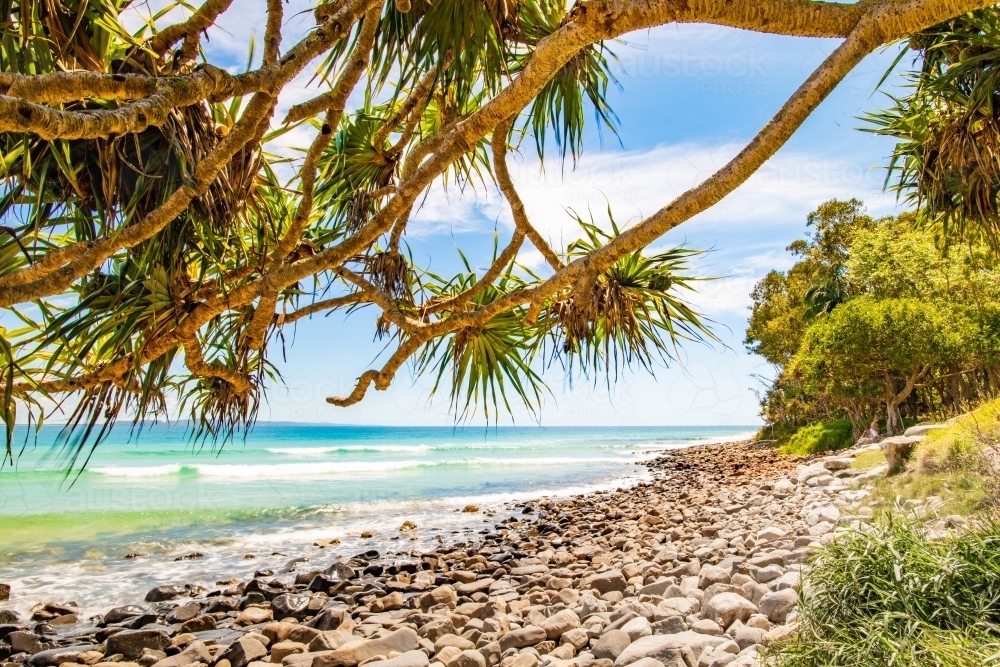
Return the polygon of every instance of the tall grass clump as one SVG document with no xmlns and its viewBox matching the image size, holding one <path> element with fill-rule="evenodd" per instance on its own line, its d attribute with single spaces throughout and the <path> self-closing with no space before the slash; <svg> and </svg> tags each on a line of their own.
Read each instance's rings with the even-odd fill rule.
<svg viewBox="0 0 1000 667">
<path fill-rule="evenodd" d="M 853 444 L 853 431 L 851 423 L 847 420 L 840 420 L 816 423 L 802 428 L 795 432 L 779 450 L 786 454 L 804 456 L 842 449 L 849 447 Z"/>
<path fill-rule="evenodd" d="M 872 527 L 846 534 L 820 552 L 807 573 L 800 605 L 799 630 L 793 638 L 767 649 L 764 663 L 770 667 L 847 667 L 885 665 L 896 667 L 978 667 L 1000 663 L 1000 521 L 992 518 L 961 534 L 932 541 L 920 525 L 898 518 L 887 518 Z"/>
</svg>

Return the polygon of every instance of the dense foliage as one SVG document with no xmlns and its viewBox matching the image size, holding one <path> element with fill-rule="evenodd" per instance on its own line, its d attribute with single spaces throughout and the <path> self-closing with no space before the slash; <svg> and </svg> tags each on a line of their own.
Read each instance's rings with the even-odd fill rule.
<svg viewBox="0 0 1000 667">
<path fill-rule="evenodd" d="M 808 217 L 810 236 L 788 247 L 799 260 L 786 272 L 772 271 L 756 285 L 745 345 L 775 366 L 776 377 L 761 399 L 764 418 L 780 435 L 808 423 L 844 418 L 853 423 L 856 438 L 873 419 L 885 419 L 888 432 L 900 432 L 904 417 L 943 416 L 963 411 L 970 405 L 1000 392 L 1000 262 L 991 248 L 981 243 L 954 244 L 942 253 L 932 233 L 914 225 L 914 214 L 875 219 L 865 214 L 861 201 L 828 201 Z"/>
<path fill-rule="evenodd" d="M 979 667 L 997 662 L 1000 649 L 1000 525 L 993 522 L 944 539 L 931 539 L 922 528 L 900 520 L 887 520 L 880 525 L 849 533 L 819 553 L 806 576 L 797 634 L 785 644 L 774 648 L 765 663 L 773 667 L 850 667 L 857 665 L 896 665 L 900 667 Z"/>
</svg>

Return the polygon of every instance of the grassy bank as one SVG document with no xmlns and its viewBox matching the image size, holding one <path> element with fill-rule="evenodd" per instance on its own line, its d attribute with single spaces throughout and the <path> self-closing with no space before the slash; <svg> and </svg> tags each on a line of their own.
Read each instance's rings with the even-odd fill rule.
<svg viewBox="0 0 1000 667">
<path fill-rule="evenodd" d="M 1000 521 L 997 514 L 996 452 L 1000 441 L 1000 402 L 994 400 L 932 432 L 914 450 L 902 473 L 876 480 L 869 502 L 877 515 L 875 524 L 847 533 L 819 552 L 810 566 L 803 587 L 798 633 L 786 643 L 770 647 L 765 664 L 777 667 L 829 667 L 863 665 L 966 667 L 1000 664 Z M 853 466 L 864 471 L 886 463 L 881 450 L 872 450 L 856 456 Z M 942 527 L 961 523 L 941 519 L 954 514 L 972 518 L 967 527 L 942 535 Z"/>
<path fill-rule="evenodd" d="M 1000 526 L 995 521 L 943 540 L 931 540 L 920 525 L 889 517 L 868 530 L 852 532 L 823 550 L 809 571 L 804 585 L 809 592 L 800 603 L 799 630 L 789 641 L 769 648 L 765 664 L 775 667 L 852 667 L 860 665 L 891 665 L 899 667 L 977 667 L 1000 663 Z"/>
</svg>

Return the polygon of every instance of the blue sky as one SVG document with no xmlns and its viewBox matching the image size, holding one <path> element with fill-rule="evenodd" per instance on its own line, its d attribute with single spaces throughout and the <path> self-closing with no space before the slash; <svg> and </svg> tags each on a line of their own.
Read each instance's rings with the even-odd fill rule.
<svg viewBox="0 0 1000 667">
<path fill-rule="evenodd" d="M 611 386 L 579 380 L 571 386 L 557 369 L 545 374 L 552 391 L 538 416 L 543 425 L 591 425 L 751 424 L 759 422 L 755 375 L 768 375 L 768 366 L 744 351 L 742 343 L 753 284 L 771 268 L 787 268 L 791 261 L 783 248 L 805 232 L 805 217 L 817 204 L 832 198 L 860 197 L 874 214 L 894 211 L 895 199 L 881 191 L 891 141 L 858 131 L 860 116 L 885 102 L 875 86 L 899 50 L 895 46 L 866 59 L 760 172 L 720 204 L 666 235 L 653 249 L 681 244 L 713 251 L 698 261 L 699 274 L 718 277 L 692 299 L 711 320 L 722 346 L 687 345 L 682 352 L 683 363 L 657 369 L 654 378 L 642 370 L 622 376 Z M 629 35 L 610 45 L 621 61 L 615 69 L 622 89 L 613 91 L 611 102 L 622 124 L 618 138 L 590 123 L 583 157 L 575 166 L 550 159 L 543 172 L 528 142 L 510 166 L 534 225 L 556 245 L 563 246 L 578 234 L 566 210 L 591 211 L 600 223 L 609 203 L 619 223 L 640 220 L 713 173 L 753 137 L 804 79 L 837 46 L 837 41 L 772 36 L 707 26 L 673 25 Z M 345 410 L 326 404 L 326 395 L 347 393 L 358 375 L 385 359 L 382 343 L 373 342 L 374 311 L 364 311 L 347 319 L 340 313 L 301 322 L 288 336 L 286 358 L 278 363 L 287 386 L 272 388 L 261 418 L 286 421 L 442 425 L 454 423 L 445 397 L 428 398 L 432 380 L 401 372 L 390 390 L 370 393 L 363 403 Z M 435 187 L 412 221 L 406 238 L 418 260 L 443 273 L 456 267 L 458 245 L 478 267 L 488 264 L 495 230 L 504 243 L 513 229 L 505 204 L 492 187 L 462 193 Z M 244 63 L 250 35 L 263 33 L 262 1 L 247 4 L 210 33 L 212 58 Z M 287 13 L 290 32 L 306 29 L 308 22 L 293 3 Z M 291 89 L 281 101 L 284 107 L 314 94 L 302 87 Z M 536 252 L 523 252 L 521 262 L 544 269 Z M 300 133 L 285 139 L 286 144 L 304 145 L 310 137 Z M 517 423 L 531 423 L 531 415 L 516 409 Z"/>
</svg>

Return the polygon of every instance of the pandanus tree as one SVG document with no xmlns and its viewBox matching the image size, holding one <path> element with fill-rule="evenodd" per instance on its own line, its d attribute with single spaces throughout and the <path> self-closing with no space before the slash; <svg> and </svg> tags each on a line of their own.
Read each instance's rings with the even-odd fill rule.
<svg viewBox="0 0 1000 667">
<path fill-rule="evenodd" d="M 0 307 L 7 309 L 0 347 L 2 414 L 9 435 L 16 419 L 41 422 L 54 401 L 66 405 L 72 426 L 96 443 L 119 415 L 139 421 L 162 413 L 173 395 L 199 435 L 222 440 L 253 423 L 267 382 L 276 372 L 270 361 L 284 329 L 311 315 L 342 309 L 373 319 L 375 332 L 389 341 L 391 353 L 381 368 L 360 368 L 353 392 L 327 400 L 341 407 L 361 401 L 369 389 L 386 390 L 405 363 L 447 384 L 459 415 L 482 405 L 504 409 L 511 397 L 536 406 L 544 387 L 540 371 L 555 360 L 571 372 L 606 372 L 671 356 L 678 341 L 712 335 L 683 298 L 691 284 L 685 248 L 647 254 L 646 247 L 742 185 L 774 153 L 867 54 L 907 37 L 943 56 L 925 57 L 928 72 L 948 71 L 955 52 L 938 33 L 956 34 L 947 21 L 990 5 L 988 0 L 863 0 L 855 4 L 798 0 L 336 0 L 315 4 L 311 29 L 297 42 L 287 37 L 283 0 L 267 0 L 261 59 L 238 74 L 207 60 L 200 42 L 221 17 L 244 3 L 207 0 L 175 23 L 162 11 L 135 33 L 124 28 L 131 0 L 8 0 L 0 5 L 0 134 L 3 184 L 0 193 Z M 695 187 L 629 227 L 584 224 L 580 241 L 555 248 L 535 229 L 507 168 L 510 147 L 533 141 L 539 154 L 579 155 L 585 112 L 592 107 L 599 123 L 616 124 L 608 103 L 610 42 L 622 35 L 671 23 L 699 23 L 806 38 L 839 38 L 841 43 L 734 159 Z M 486 271 L 439 277 L 416 265 L 404 250 L 406 228 L 420 197 L 441 179 L 500 189 L 516 224 Z M 300 124 L 312 133 L 290 183 L 268 150 L 270 140 Z M 275 116 L 282 92 L 302 74 L 313 73 L 313 97 Z M 908 165 L 907 182 L 940 211 L 939 188 Z M 540 275 L 517 265 L 517 254 L 530 244 L 547 262 Z M 974 41 L 993 28 L 966 21 L 957 38 Z M 993 205 L 968 204 L 964 211 L 993 220 Z M 995 197 L 996 189 L 977 188 L 975 195 Z M 962 160 L 985 159 L 960 150 Z"/>
</svg>

